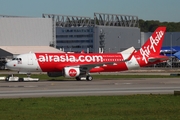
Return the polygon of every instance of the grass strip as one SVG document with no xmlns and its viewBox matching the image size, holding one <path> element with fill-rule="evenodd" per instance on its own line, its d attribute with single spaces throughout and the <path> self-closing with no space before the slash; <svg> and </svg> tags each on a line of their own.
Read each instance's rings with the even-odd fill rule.
<svg viewBox="0 0 180 120">
<path fill-rule="evenodd" d="M 180 96 L 168 95 L 130 95 L 128 96 L 92 96 L 70 97 L 56 97 L 48 98 L 50 97 L 34 98 L 27 98 L 5 99 L 0 99 L 0 118 L 5 120 L 40 120 L 38 119 L 45 120 L 102 120 L 180 120 Z"/>
<path fill-rule="evenodd" d="M 129 79 L 134 78 L 180 78 L 180 76 L 176 76 L 164 75 L 92 75 L 94 79 L 101 79 L 105 80 L 114 79 L 127 79 L 131 78 Z M 48 75 L 46 74 L 32 74 L 31 77 L 34 78 L 39 78 L 41 80 L 75 80 L 75 78 L 64 78 L 63 76 L 59 77 L 48 77 Z M 27 75 L 21 74 L 14 74 L 14 76 L 23 77 L 27 77 Z M 5 74 L 1 74 L 1 76 L 8 76 Z"/>
</svg>

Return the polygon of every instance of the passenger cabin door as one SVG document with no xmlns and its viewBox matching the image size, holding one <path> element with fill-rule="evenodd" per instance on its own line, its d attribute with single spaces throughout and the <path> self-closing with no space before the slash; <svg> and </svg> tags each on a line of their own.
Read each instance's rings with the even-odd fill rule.
<svg viewBox="0 0 180 120">
<path fill-rule="evenodd" d="M 28 56 L 28 65 L 33 65 L 33 54 L 29 53 Z"/>
</svg>

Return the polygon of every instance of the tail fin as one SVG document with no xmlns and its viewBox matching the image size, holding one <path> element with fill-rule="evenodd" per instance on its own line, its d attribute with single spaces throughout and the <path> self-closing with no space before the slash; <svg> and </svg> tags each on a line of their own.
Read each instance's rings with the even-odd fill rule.
<svg viewBox="0 0 180 120">
<path fill-rule="evenodd" d="M 148 58 L 150 57 L 157 56 L 161 53 L 160 52 L 164 38 L 166 27 L 158 27 L 155 31 L 146 42 L 140 49 L 141 50 L 137 51 L 137 55 L 138 54 L 142 55 L 142 60 L 144 60 L 146 64 L 148 62 Z"/>
</svg>

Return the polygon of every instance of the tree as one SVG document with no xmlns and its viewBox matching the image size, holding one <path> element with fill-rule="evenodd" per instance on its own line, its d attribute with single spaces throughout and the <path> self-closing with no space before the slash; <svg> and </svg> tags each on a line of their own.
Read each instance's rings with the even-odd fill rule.
<svg viewBox="0 0 180 120">
<path fill-rule="evenodd" d="M 180 22 L 174 23 L 176 22 L 160 22 L 156 20 L 157 21 L 152 20 L 148 21 L 150 20 L 145 21 L 141 19 L 139 21 L 139 27 L 142 33 L 143 32 L 152 32 L 159 26 L 166 26 L 167 27 L 166 31 L 169 32 L 180 32 Z"/>
</svg>

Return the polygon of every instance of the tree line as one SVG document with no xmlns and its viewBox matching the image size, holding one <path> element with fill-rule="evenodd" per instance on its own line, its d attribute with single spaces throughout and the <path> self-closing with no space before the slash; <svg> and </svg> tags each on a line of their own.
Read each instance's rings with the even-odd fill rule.
<svg viewBox="0 0 180 120">
<path fill-rule="evenodd" d="M 142 33 L 143 32 L 154 32 L 157 27 L 160 26 L 166 26 L 166 32 L 180 32 L 180 22 L 161 22 L 157 20 L 149 20 L 145 21 L 141 19 L 139 21 L 139 27 Z"/>
</svg>

